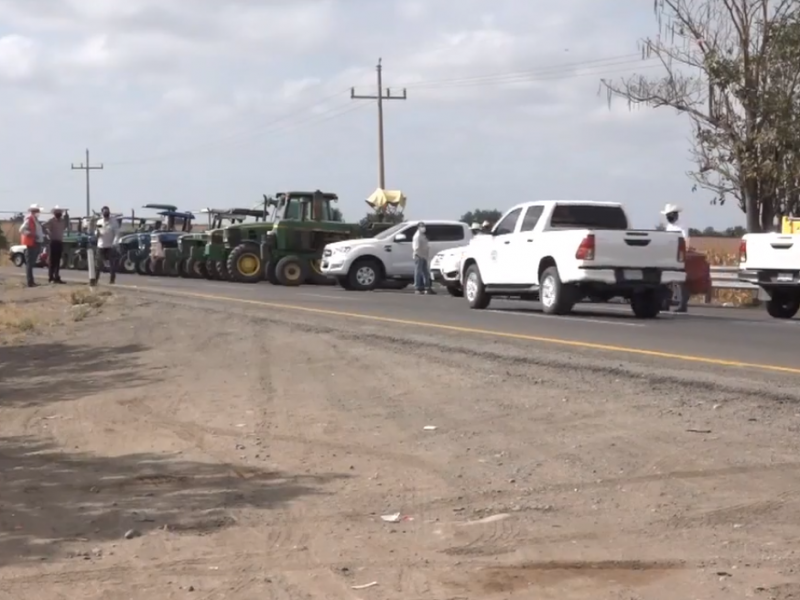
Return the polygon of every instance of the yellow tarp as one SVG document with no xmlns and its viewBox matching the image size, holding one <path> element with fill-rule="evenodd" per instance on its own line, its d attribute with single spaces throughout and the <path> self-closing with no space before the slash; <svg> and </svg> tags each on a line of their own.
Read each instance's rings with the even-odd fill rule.
<svg viewBox="0 0 800 600">
<path fill-rule="evenodd" d="M 377 210 L 383 209 L 387 207 L 392 206 L 402 210 L 405 208 L 407 199 L 405 195 L 400 190 L 384 190 L 378 187 L 366 201 L 370 206 Z"/>
</svg>

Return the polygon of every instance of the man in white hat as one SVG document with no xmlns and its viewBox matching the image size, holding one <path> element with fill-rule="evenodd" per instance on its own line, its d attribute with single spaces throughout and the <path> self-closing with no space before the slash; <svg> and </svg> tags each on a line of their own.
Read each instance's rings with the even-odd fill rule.
<svg viewBox="0 0 800 600">
<path fill-rule="evenodd" d="M 674 204 L 666 204 L 660 214 L 664 215 L 667 222 L 666 231 L 674 232 L 680 234 L 686 241 L 688 248 L 688 238 L 686 230 L 678 224 L 679 214 L 683 211 L 680 207 Z M 687 313 L 688 307 L 689 295 L 684 284 L 677 285 L 677 295 L 678 305 L 675 312 Z"/>
<path fill-rule="evenodd" d="M 64 211 L 59 206 L 55 206 L 52 210 L 53 217 L 46 222 L 45 229 L 49 238 L 49 283 L 61 284 L 65 283 L 60 279 L 60 269 L 63 253 L 63 238 L 68 226 L 68 221 L 64 217 Z"/>
<path fill-rule="evenodd" d="M 45 236 L 44 228 L 38 219 L 41 209 L 36 203 L 29 207 L 28 214 L 26 215 L 20 228 L 21 243 L 25 246 L 26 276 L 28 287 L 35 287 L 34 275 L 34 271 Z"/>
</svg>

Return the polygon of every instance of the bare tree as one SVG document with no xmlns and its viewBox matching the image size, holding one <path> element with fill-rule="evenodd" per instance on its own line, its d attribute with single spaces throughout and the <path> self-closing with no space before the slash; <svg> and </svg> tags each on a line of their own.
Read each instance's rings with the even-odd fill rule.
<svg viewBox="0 0 800 600">
<path fill-rule="evenodd" d="M 732 197 L 746 214 L 748 231 L 762 231 L 771 227 L 775 217 L 793 209 L 798 197 L 798 140 L 798 110 L 800 106 L 800 3 L 796 0 L 653 0 L 659 35 L 642 41 L 643 58 L 658 58 L 666 73 L 656 79 L 638 75 L 618 81 L 602 80 L 610 101 L 615 97 L 625 98 L 631 106 L 670 107 L 692 119 L 693 153 L 697 166 L 690 174 L 696 186 L 714 192 L 712 203 L 723 204 Z"/>
</svg>

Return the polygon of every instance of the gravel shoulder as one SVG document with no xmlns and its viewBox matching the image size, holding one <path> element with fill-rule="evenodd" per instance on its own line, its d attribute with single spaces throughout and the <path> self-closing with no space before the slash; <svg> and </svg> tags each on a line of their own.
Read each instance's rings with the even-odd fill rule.
<svg viewBox="0 0 800 600">
<path fill-rule="evenodd" d="M 800 502 L 800 409 L 792 380 L 665 372 L 659 365 L 630 367 L 616 358 L 592 359 L 580 353 L 561 355 L 517 344 L 248 307 L 122 292 L 74 304 L 76 286 L 27 290 L 5 284 L 0 295 L 0 599 L 24 600 L 149 598 L 260 599 L 556 599 L 560 600 L 794 598 L 800 593 Z"/>
</svg>

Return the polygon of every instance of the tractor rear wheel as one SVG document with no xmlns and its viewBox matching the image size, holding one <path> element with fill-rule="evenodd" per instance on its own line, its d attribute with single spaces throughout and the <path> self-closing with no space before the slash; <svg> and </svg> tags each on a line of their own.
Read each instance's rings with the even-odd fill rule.
<svg viewBox="0 0 800 600">
<path fill-rule="evenodd" d="M 181 259 L 178 264 L 179 277 L 184 278 L 193 278 L 193 273 L 189 271 L 188 266 L 188 259 Z"/>
<path fill-rule="evenodd" d="M 276 261 L 271 261 L 267 263 L 265 271 L 265 277 L 268 282 L 273 285 L 280 285 L 276 272 Z"/>
<path fill-rule="evenodd" d="M 240 283 L 258 283 L 264 279 L 264 270 L 259 247 L 253 244 L 241 244 L 233 249 L 228 257 L 227 264 L 227 269 L 230 275 L 231 280 Z"/>
<path fill-rule="evenodd" d="M 155 276 L 165 276 L 165 262 L 164 258 L 156 258 L 150 260 L 152 274 Z"/>
<path fill-rule="evenodd" d="M 215 270 L 217 274 L 219 279 L 223 281 L 231 281 L 230 275 L 228 271 L 226 261 L 222 260 L 218 260 L 215 264 Z"/>
<path fill-rule="evenodd" d="M 182 272 L 181 268 L 182 266 L 181 261 L 176 262 L 164 259 L 164 275 L 171 277 L 180 277 Z"/>
<path fill-rule="evenodd" d="M 207 278 L 207 274 L 205 268 L 206 266 L 204 261 L 200 261 L 192 258 L 186 260 L 185 268 L 188 274 L 189 278 L 200 279 Z"/>
<path fill-rule="evenodd" d="M 207 277 L 210 280 L 219 280 L 220 278 L 216 270 L 216 261 L 210 260 L 205 261 Z"/>
<path fill-rule="evenodd" d="M 316 258 L 308 261 L 309 268 L 306 283 L 313 285 L 335 285 L 335 280 L 323 274 L 321 269 L 322 259 Z"/>
<path fill-rule="evenodd" d="M 302 285 L 307 277 L 308 270 L 307 261 L 297 256 L 286 256 L 278 261 L 276 268 L 276 277 L 280 285 L 294 287 Z"/>
</svg>

